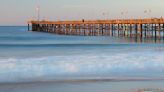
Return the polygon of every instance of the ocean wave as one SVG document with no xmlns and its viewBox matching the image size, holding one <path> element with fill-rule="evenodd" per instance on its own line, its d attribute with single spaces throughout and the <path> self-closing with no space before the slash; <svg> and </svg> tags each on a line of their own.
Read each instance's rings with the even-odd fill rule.
<svg viewBox="0 0 164 92">
<path fill-rule="evenodd" d="M 132 52 L 130 53 L 122 53 L 118 54 L 118 53 L 107 55 L 108 54 L 94 55 L 84 55 L 64 56 L 53 56 L 49 57 L 33 58 L 8 58 L 0 59 L 0 74 L 1 74 L 0 78 L 0 82 L 22 81 L 39 80 L 53 80 L 57 78 L 66 77 L 64 78 L 71 77 L 88 77 L 92 76 L 95 77 L 99 76 L 103 77 L 107 76 L 108 77 L 116 77 L 120 76 L 135 77 L 164 77 L 164 72 L 163 74 L 164 68 L 164 56 L 163 58 L 164 52 L 155 52 L 151 53 L 147 52 L 140 53 L 142 52 Z"/>
</svg>

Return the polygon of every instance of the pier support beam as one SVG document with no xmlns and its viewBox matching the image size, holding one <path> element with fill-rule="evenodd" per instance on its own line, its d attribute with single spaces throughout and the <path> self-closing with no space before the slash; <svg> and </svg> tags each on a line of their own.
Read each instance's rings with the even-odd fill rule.
<svg viewBox="0 0 164 92">
<path fill-rule="evenodd" d="M 112 31 L 112 36 L 114 36 L 113 29 L 114 31 L 114 27 L 112 23 L 112 28 L 111 33 Z"/>
<path fill-rule="evenodd" d="M 111 24 L 108 24 L 108 34 L 110 37 L 111 33 Z"/>
<path fill-rule="evenodd" d="M 52 26 L 52 33 L 55 33 L 55 27 L 53 23 Z"/>
<path fill-rule="evenodd" d="M 151 38 L 150 26 L 150 24 L 148 24 L 148 38 Z"/>
<path fill-rule="evenodd" d="M 158 24 L 158 39 L 160 39 L 161 33 L 161 26 L 162 25 Z"/>
<path fill-rule="evenodd" d="M 138 33 L 138 24 L 135 24 L 135 36 L 137 39 Z"/>
<path fill-rule="evenodd" d="M 140 24 L 140 38 L 142 38 L 142 24 Z"/>
<path fill-rule="evenodd" d="M 156 40 L 157 32 L 156 34 L 157 28 L 156 23 L 154 28 L 156 29 L 154 29 L 155 33 L 155 38 Z"/>
<path fill-rule="evenodd" d="M 163 39 L 164 37 L 164 23 L 163 25 Z"/>
<path fill-rule="evenodd" d="M 120 24 L 117 24 L 118 28 L 117 26 L 118 34 L 118 38 L 120 35 Z"/>
<path fill-rule="evenodd" d="M 92 36 L 96 35 L 94 34 L 95 28 L 95 24 L 92 24 Z"/>
<path fill-rule="evenodd" d="M 130 24 L 130 38 L 132 38 L 132 24 Z"/>
<path fill-rule="evenodd" d="M 146 39 L 147 33 L 147 24 L 144 24 L 144 36 Z"/>
<path fill-rule="evenodd" d="M 154 30 L 153 32 L 154 28 L 154 24 L 151 24 L 151 34 L 153 38 L 154 36 Z"/>
<path fill-rule="evenodd" d="M 84 37 L 86 34 L 86 24 L 83 25 L 84 31 Z"/>
<path fill-rule="evenodd" d="M 28 22 L 28 31 L 30 31 L 30 24 Z"/>
</svg>

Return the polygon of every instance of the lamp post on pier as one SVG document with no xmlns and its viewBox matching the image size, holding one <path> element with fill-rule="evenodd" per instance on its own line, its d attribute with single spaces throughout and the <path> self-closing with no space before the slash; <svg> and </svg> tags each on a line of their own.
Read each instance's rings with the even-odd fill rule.
<svg viewBox="0 0 164 92">
<path fill-rule="evenodd" d="M 40 9 L 39 0 L 36 0 L 36 11 L 37 17 L 36 15 L 37 21 L 40 21 Z"/>
<path fill-rule="evenodd" d="M 150 17 L 151 18 L 150 14 L 151 16 L 151 9 L 146 9 L 148 10 L 144 10 L 145 18 L 149 18 Z"/>
<path fill-rule="evenodd" d="M 108 21 L 109 13 L 109 12 L 103 12 L 102 14 L 106 21 L 107 19 Z"/>
</svg>

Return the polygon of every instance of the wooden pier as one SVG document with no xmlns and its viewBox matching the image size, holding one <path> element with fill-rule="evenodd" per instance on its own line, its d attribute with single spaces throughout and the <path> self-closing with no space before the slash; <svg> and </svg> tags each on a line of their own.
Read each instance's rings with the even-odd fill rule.
<svg viewBox="0 0 164 92">
<path fill-rule="evenodd" d="M 160 38 L 158 39 L 164 38 L 164 18 L 153 18 L 151 19 L 125 19 L 107 20 L 96 20 L 88 21 L 90 20 L 72 21 L 29 21 L 28 24 L 28 30 L 43 32 L 47 32 L 52 33 L 66 35 L 74 35 L 93 36 L 100 36 L 104 35 L 115 36 L 131 37 L 150 38 Z M 30 26 L 32 26 L 32 29 L 30 29 Z"/>
</svg>

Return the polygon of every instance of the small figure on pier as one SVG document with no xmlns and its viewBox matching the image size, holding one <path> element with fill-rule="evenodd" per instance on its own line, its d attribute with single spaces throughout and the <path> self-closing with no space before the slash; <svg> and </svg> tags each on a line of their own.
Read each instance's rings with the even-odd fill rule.
<svg viewBox="0 0 164 92">
<path fill-rule="evenodd" d="M 82 18 L 82 22 L 85 22 L 84 18 L 83 20 Z"/>
</svg>

